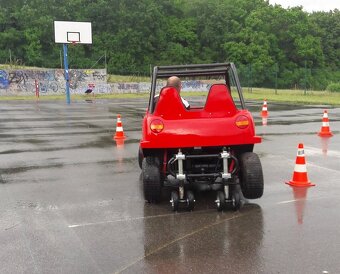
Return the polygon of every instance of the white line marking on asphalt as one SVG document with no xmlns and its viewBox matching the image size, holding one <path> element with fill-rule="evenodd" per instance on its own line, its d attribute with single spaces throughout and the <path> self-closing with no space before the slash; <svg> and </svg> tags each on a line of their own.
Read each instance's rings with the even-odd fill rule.
<svg viewBox="0 0 340 274">
<path fill-rule="evenodd" d="M 308 164 L 307 162 L 307 165 L 315 167 L 329 171 L 333 172 L 340 173 L 340 171 L 338 170 L 325 167 L 323 167 L 319 165 L 309 162 Z"/>
<path fill-rule="evenodd" d="M 318 147 L 320 148 L 315 147 L 307 146 L 305 148 L 305 156 L 306 154 L 308 158 L 308 155 L 322 155 L 322 148 Z M 336 150 L 327 150 L 327 156 L 331 156 L 340 158 L 340 151 Z"/>
<path fill-rule="evenodd" d="M 168 213 L 170 214 L 165 214 L 149 216 L 144 216 L 132 218 L 127 218 L 119 219 L 108 221 L 96 222 L 90 223 L 76 224 L 70 225 L 67 227 L 72 228 L 83 227 L 88 226 L 105 224 L 121 222 L 126 222 L 140 220 L 151 219 L 156 218 L 160 218 L 172 216 L 176 213 Z M 209 210 L 196 211 L 196 213 L 201 213 L 211 211 L 214 209 L 207 209 Z M 181 215 L 193 214 L 193 212 L 187 212 L 185 213 L 181 213 Z"/>
<path fill-rule="evenodd" d="M 327 198 L 329 198 L 329 196 L 325 197 L 323 196 L 320 196 L 316 197 L 310 197 L 307 199 L 308 198 L 295 199 L 283 201 L 275 203 L 275 205 L 278 205 L 291 203 L 299 201 L 303 201 L 303 200 L 307 201 L 316 200 Z"/>
<path fill-rule="evenodd" d="M 314 162 L 309 161 L 308 157 L 308 153 L 307 156 L 306 165 L 308 170 L 308 166 L 311 166 L 333 172 L 340 173 L 340 170 L 324 167 L 317 164 L 312 163 Z M 284 156 L 278 157 L 283 158 L 284 158 L 290 162 L 293 162 L 293 160 L 288 158 L 289 157 Z M 295 160 L 294 161 L 295 163 Z"/>
<path fill-rule="evenodd" d="M 282 201 L 275 204 L 277 204 L 277 205 L 281 204 L 285 204 L 295 202 L 299 200 L 295 199 L 293 200 Z"/>
</svg>

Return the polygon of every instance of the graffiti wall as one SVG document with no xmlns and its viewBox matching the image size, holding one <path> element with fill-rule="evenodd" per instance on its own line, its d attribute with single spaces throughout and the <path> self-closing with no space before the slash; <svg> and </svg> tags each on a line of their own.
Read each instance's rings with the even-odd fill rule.
<svg viewBox="0 0 340 274">
<path fill-rule="evenodd" d="M 151 84 L 150 83 L 142 82 L 136 82 L 134 83 L 114 83 L 110 84 L 111 92 L 116 93 L 136 93 L 149 92 L 151 88 Z M 192 92 L 204 91 L 208 91 L 210 86 L 210 84 L 204 82 L 199 80 L 194 80 L 190 81 L 182 81 L 182 91 L 187 92 L 191 91 Z M 162 84 L 162 82 L 157 83 L 156 93 L 159 92 L 161 88 L 165 86 L 165 80 Z"/>
<path fill-rule="evenodd" d="M 35 94 L 37 86 L 41 95 L 46 94 L 56 94 L 65 93 L 65 84 L 64 69 L 38 69 L 34 70 L 32 69 L 28 70 L 24 69 L 8 70 L 4 70 L 0 69 L 0 95 L 24 95 Z M 107 75 L 105 69 L 84 70 L 76 69 L 69 71 L 70 83 L 70 93 L 82 93 L 87 89 L 89 85 L 94 85 L 94 87 L 103 90 L 107 92 L 111 89 L 107 87 Z"/>
<path fill-rule="evenodd" d="M 34 95 L 38 88 L 40 95 L 62 94 L 65 93 L 65 84 L 64 69 L 46 69 L 26 70 L 22 69 L 12 70 L 4 70 L 0 69 L 0 96 L 11 95 Z M 145 82 L 123 83 L 107 83 L 107 74 L 105 69 L 93 69 L 87 70 L 75 69 L 69 71 L 70 83 L 70 94 L 83 94 L 90 86 L 96 94 L 105 93 L 142 93 L 150 91 L 150 83 Z M 209 89 L 209 85 L 201 81 L 182 81 L 182 91 L 205 91 Z M 159 90 L 163 87 L 165 83 L 157 83 L 157 90 Z"/>
</svg>

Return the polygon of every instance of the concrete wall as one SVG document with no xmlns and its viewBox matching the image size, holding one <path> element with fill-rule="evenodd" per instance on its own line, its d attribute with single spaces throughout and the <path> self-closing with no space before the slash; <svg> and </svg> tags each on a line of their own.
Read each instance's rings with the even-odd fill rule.
<svg viewBox="0 0 340 274">
<path fill-rule="evenodd" d="M 111 91 L 114 93 L 134 93 L 149 92 L 151 87 L 151 83 L 141 82 L 138 82 L 134 83 L 110 83 Z M 182 81 L 182 91 L 186 92 L 187 91 L 205 91 L 209 90 L 210 85 L 201 81 L 197 80 L 193 81 Z M 165 82 L 165 81 L 162 83 L 158 83 L 157 90 L 159 90 L 164 86 Z"/>
<path fill-rule="evenodd" d="M 0 95 L 26 95 L 35 94 L 36 87 L 35 86 L 35 80 L 39 85 L 39 90 L 41 95 L 46 94 L 60 94 L 65 93 L 65 86 L 64 69 L 24 69 L 4 70 L 0 69 Z M 87 70 L 75 69 L 69 71 L 70 81 L 70 93 L 84 93 L 89 84 L 94 84 L 96 89 L 107 92 L 111 90 L 107 86 L 107 75 L 105 69 L 95 69 Z"/>
<path fill-rule="evenodd" d="M 34 95 L 36 90 L 35 82 L 38 82 L 40 95 L 49 94 L 61 94 L 65 93 L 65 86 L 64 69 L 22 69 L 4 70 L 0 69 L 0 96 L 11 95 Z M 70 94 L 83 94 L 89 85 L 95 85 L 94 92 L 98 94 L 101 93 L 135 93 L 150 92 L 150 83 L 143 82 L 129 83 L 107 83 L 107 74 L 105 69 L 90 69 L 86 70 L 78 69 L 73 69 L 69 71 L 70 81 Z M 183 91 L 202 91 L 208 89 L 208 84 L 198 81 L 182 81 Z M 163 85 L 161 82 L 159 88 L 159 90 Z"/>
</svg>

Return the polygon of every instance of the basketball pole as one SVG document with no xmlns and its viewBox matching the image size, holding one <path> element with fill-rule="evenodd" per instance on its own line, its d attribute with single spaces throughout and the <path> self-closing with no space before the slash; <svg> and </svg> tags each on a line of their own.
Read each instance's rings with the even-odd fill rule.
<svg viewBox="0 0 340 274">
<path fill-rule="evenodd" d="M 67 104 L 70 104 L 70 94 L 69 85 L 70 87 L 69 78 L 68 60 L 68 47 L 66 43 L 63 44 L 64 62 L 65 79 L 66 81 L 66 98 Z"/>
</svg>

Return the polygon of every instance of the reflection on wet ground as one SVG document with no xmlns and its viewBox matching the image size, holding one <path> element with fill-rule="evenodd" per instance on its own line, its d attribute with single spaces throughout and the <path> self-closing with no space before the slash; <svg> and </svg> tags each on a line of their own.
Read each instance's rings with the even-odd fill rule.
<svg viewBox="0 0 340 274">
<path fill-rule="evenodd" d="M 265 121 L 260 115 L 262 102 L 249 102 L 248 106 L 254 117 L 257 134 L 263 136 L 263 142 L 255 146 L 255 151 L 261 158 L 265 181 L 265 193 L 261 199 L 248 201 L 240 211 L 227 210 L 221 213 L 216 211 L 214 202 L 216 193 L 212 192 L 196 193 L 196 207 L 192 213 L 183 209 L 174 214 L 170 208 L 168 189 L 164 189 L 162 202 L 156 205 L 144 203 L 140 169 L 137 160 L 138 145 L 142 118 L 148 101 L 144 98 L 137 99 L 77 101 L 68 106 L 63 102 L 1 102 L 0 133 L 1 138 L 0 155 L 0 230 L 0 273 L 174 273 L 209 273 L 213 272 L 238 273 L 337 273 L 340 268 L 338 249 L 340 238 L 338 213 L 340 209 L 339 161 L 340 157 L 340 108 L 329 108 L 330 127 L 335 136 L 321 139 L 317 134 L 321 127 L 322 115 L 325 106 L 290 106 L 268 102 L 269 115 Z M 293 188 L 284 183 L 291 178 L 295 163 L 297 143 L 304 143 L 308 176 L 316 186 L 311 188 Z M 114 140 L 117 114 L 121 114 L 126 139 Z"/>
</svg>

